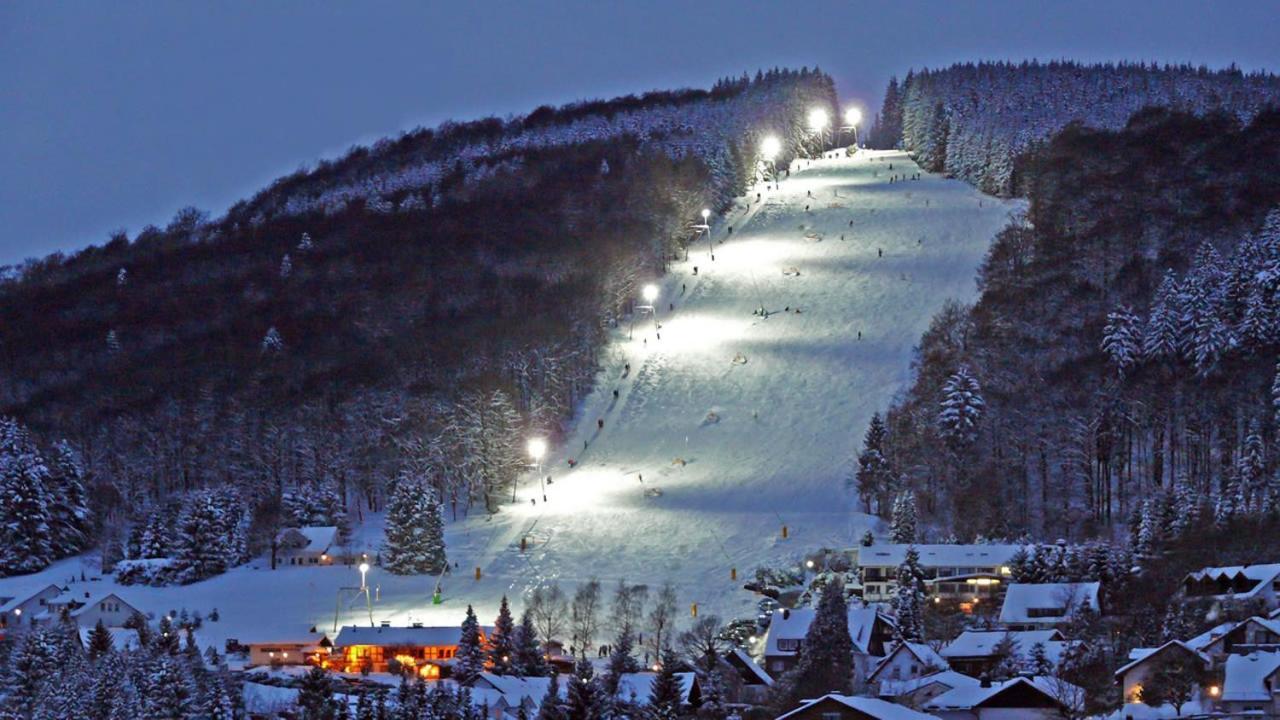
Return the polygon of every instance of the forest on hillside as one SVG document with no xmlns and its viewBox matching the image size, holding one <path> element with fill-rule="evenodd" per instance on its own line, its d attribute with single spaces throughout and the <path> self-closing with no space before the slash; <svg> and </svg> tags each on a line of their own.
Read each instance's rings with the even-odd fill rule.
<svg viewBox="0 0 1280 720">
<path fill-rule="evenodd" d="M 817 70 L 776 70 L 720 81 L 710 90 L 666 92 L 538 109 L 525 117 L 456 123 L 408 132 L 281 179 L 217 219 L 188 207 L 165 228 L 148 227 L 70 256 L 58 254 L 5 270 L 0 287 L 0 415 L 17 418 L 25 458 L 53 457 L 66 439 L 89 499 L 84 542 L 103 542 L 109 560 L 175 556 L 181 535 L 230 538 L 218 562 L 181 572 L 193 580 L 261 551 L 279 528 L 299 524 L 343 524 L 368 509 L 380 509 L 397 482 L 421 483 L 455 517 L 479 507 L 493 512 L 525 463 L 523 440 L 534 432 L 552 437 L 596 376 L 603 334 L 630 310 L 640 284 L 662 273 L 666 259 L 694 236 L 689 227 L 702 207 L 721 208 L 756 179 L 761 138 L 779 136 L 783 161 L 806 149 L 805 113 L 816 104 L 836 109 L 832 80 Z M 3 463 L 2 490 L 51 506 L 59 500 L 41 463 Z M 1 523 L 11 547 L 49 531 Z M 29 566 L 0 572 L 30 571 L 69 550 L 53 546 Z M 19 511 L 0 502 L 0 521 Z"/>
<path fill-rule="evenodd" d="M 964 179 L 988 193 L 1006 196 L 1027 194 L 1016 159 L 1071 124 L 1110 130 L 1121 130 L 1134 114 L 1147 107 L 1160 107 L 1200 115 L 1219 109 L 1243 123 L 1280 100 L 1280 76 L 1261 72 L 1245 73 L 1234 66 L 1216 71 L 1203 66 L 1126 63 L 1083 64 L 1069 61 L 1048 61 L 958 63 L 944 69 L 909 71 L 902 82 L 891 80 L 870 136 L 872 147 L 907 149 L 925 169 Z"/>
<path fill-rule="evenodd" d="M 1139 112 L 1119 131 L 1072 126 L 1013 160 L 1024 180 L 1030 210 L 999 234 L 978 273 L 979 299 L 971 307 L 952 303 L 938 314 L 917 348 L 913 382 L 868 433 L 852 479 L 865 506 L 886 514 L 897 492 L 913 489 L 927 513 L 961 537 L 984 535 L 1086 538 L 1126 526 L 1138 555 L 1154 557 L 1190 532 L 1208 536 L 1208 528 L 1269 526 L 1280 514 L 1277 358 L 1280 316 L 1280 112 L 1263 110 L 1245 125 L 1232 113 L 1194 115 L 1162 107 Z"/>
</svg>

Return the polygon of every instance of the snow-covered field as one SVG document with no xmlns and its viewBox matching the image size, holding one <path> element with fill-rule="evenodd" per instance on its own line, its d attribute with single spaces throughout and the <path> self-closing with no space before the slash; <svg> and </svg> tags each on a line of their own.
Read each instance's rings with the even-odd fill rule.
<svg viewBox="0 0 1280 720">
<path fill-rule="evenodd" d="M 911 349 L 945 298 L 973 298 L 974 272 L 988 244 L 1016 204 L 982 196 L 965 184 L 924 174 L 921 181 L 889 182 L 889 176 L 919 172 L 905 154 L 863 151 L 855 158 L 798 162 L 779 190 L 752 195 L 713 225 L 714 261 L 705 237 L 661 280 L 656 319 L 637 319 L 632 340 L 625 325 L 610 343 L 596 392 L 584 402 L 565 446 L 552 449 L 542 472 L 555 478 L 544 503 L 534 472 L 521 481 L 519 501 L 491 519 L 473 517 L 448 527 L 449 555 L 460 567 L 443 581 L 444 604 L 430 604 L 435 577 L 396 578 L 374 568 L 368 581 L 378 587 L 374 620 L 457 624 L 467 603 L 474 603 L 483 623 L 492 621 L 501 595 L 519 596 L 538 583 L 558 581 L 570 595 L 576 583 L 595 576 L 605 582 L 674 583 L 682 603 L 727 617 L 754 615 L 754 597 L 740 588 L 756 567 L 792 561 L 817 547 L 846 547 L 877 521 L 856 511 L 845 482 L 867 422 L 908 380 Z M 202 629 L 200 639 L 220 646 L 228 636 L 244 642 L 298 637 L 311 626 L 331 631 L 339 586 L 359 585 L 359 573 L 345 567 L 263 569 L 262 562 L 195 585 L 177 588 L 123 587 L 119 595 L 148 612 L 220 609 L 221 620 Z M 0 597 L 20 587 L 79 576 L 83 560 L 72 558 L 34 576 L 0 581 Z M 358 530 L 356 545 L 373 549 L 381 534 L 375 521 Z M 343 607 L 341 622 L 361 622 L 361 612 Z M 113 584 L 103 580 L 73 586 L 97 591 Z"/>
</svg>

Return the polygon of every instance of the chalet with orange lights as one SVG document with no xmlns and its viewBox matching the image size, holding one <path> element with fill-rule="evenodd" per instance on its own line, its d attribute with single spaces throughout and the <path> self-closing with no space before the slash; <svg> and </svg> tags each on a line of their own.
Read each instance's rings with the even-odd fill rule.
<svg viewBox="0 0 1280 720">
<path fill-rule="evenodd" d="M 276 536 L 277 560 L 280 565 L 299 566 L 334 564 L 334 557 L 339 541 L 339 529 L 334 526 L 312 526 L 314 527 L 286 528 Z"/>
<path fill-rule="evenodd" d="M 461 637 L 461 626 L 431 627 L 416 624 L 406 627 L 384 625 L 377 627 L 343 626 L 333 641 L 333 652 L 328 661 L 329 667 L 347 672 L 358 672 L 367 667 L 374 672 L 386 672 L 393 658 L 402 668 L 411 668 L 425 679 L 437 679 L 449 676 Z M 481 626 L 481 641 L 485 643 L 492 632 L 492 627 Z"/>
</svg>

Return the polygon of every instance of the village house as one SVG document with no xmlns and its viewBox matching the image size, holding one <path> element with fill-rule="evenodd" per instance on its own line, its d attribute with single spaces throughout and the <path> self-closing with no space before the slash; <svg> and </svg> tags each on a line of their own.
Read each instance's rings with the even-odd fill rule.
<svg viewBox="0 0 1280 720">
<path fill-rule="evenodd" d="M 876 682 L 877 696 L 885 700 L 916 709 L 922 708 L 925 703 L 942 694 L 957 688 L 978 685 L 980 680 L 951 670 L 943 670 L 924 675 L 913 679 L 897 680 L 889 680 L 881 679 Z"/>
<path fill-rule="evenodd" d="M 81 628 L 92 628 L 100 621 L 108 627 L 119 627 L 140 611 L 112 592 L 67 591 L 55 598 L 48 600 L 42 613 L 35 616 L 34 621 L 40 623 L 56 622 L 64 611 Z"/>
<path fill-rule="evenodd" d="M 43 613 L 48 602 L 63 593 L 62 588 L 55 584 L 47 584 L 5 597 L 0 597 L 0 630 L 18 626 L 24 622 L 29 624 L 33 622 L 33 618 Z"/>
<path fill-rule="evenodd" d="M 1223 669 L 1223 683 L 1218 697 L 1214 704 L 1216 710 L 1233 715 L 1248 715 L 1268 717 L 1280 717 L 1280 652 L 1253 652 L 1246 655 L 1232 655 L 1226 659 Z"/>
<path fill-rule="evenodd" d="M 393 658 L 403 667 L 413 669 L 423 678 L 436 679 L 448 676 L 461 639 L 461 626 L 427 627 L 420 624 L 405 627 L 381 626 L 377 627 L 343 626 L 333 641 L 333 653 L 328 662 L 330 666 L 348 672 L 358 672 L 366 666 L 375 672 L 386 672 Z M 492 634 L 492 627 L 481 626 L 481 642 Z"/>
<path fill-rule="evenodd" d="M 776 678 L 796 664 L 798 655 L 815 613 L 814 608 L 781 609 L 774 613 L 766 637 L 764 657 L 766 671 Z M 853 642 L 855 675 L 863 679 L 870 671 L 874 662 L 884 655 L 886 643 L 892 639 L 896 626 L 892 618 L 871 607 L 850 607 L 848 614 L 848 629 Z"/>
<path fill-rule="evenodd" d="M 317 565 L 330 565 L 334 562 L 333 549 L 338 545 L 339 531 L 336 526 L 311 526 L 298 528 L 287 528 L 279 532 L 276 538 L 276 562 L 280 565 L 300 566 Z"/>
<path fill-rule="evenodd" d="M 1040 630 L 1060 627 L 1071 621 L 1079 611 L 1087 608 L 1097 612 L 1101 611 L 1099 582 L 1083 582 L 1079 583 L 1048 583 L 1036 584 L 1012 583 L 1007 586 L 999 618 L 1000 623 L 1010 630 Z"/>
<path fill-rule="evenodd" d="M 1127 703 L 1141 703 L 1143 688 L 1155 677 L 1156 673 L 1165 663 L 1181 661 L 1198 666 L 1207 671 L 1212 665 L 1212 659 L 1206 654 L 1189 646 L 1182 641 L 1174 639 L 1169 641 L 1157 648 L 1143 651 L 1136 651 L 1130 655 L 1133 660 L 1115 671 L 1114 675 L 1121 685 L 1123 700 Z"/>
<path fill-rule="evenodd" d="M 326 637 L 306 633 L 273 639 L 258 638 L 247 644 L 248 652 L 247 667 L 315 664 L 322 665 L 329 659 L 329 648 L 331 644 Z"/>
<path fill-rule="evenodd" d="M 845 695 L 832 693 L 816 699 L 806 701 L 799 707 L 776 718 L 776 720 L 936 720 L 933 715 L 928 715 L 906 707 L 875 698 Z"/>
<path fill-rule="evenodd" d="M 1280 650 L 1280 620 L 1265 617 L 1255 616 L 1238 622 L 1221 624 L 1185 642 L 1188 646 L 1209 656 L 1216 664 L 1233 654 L 1246 654 L 1256 651 L 1266 652 Z"/>
<path fill-rule="evenodd" d="M 1187 575 L 1183 582 L 1183 592 L 1186 598 L 1200 598 L 1231 599 L 1237 601 L 1259 600 L 1269 609 L 1276 609 L 1280 603 L 1280 563 L 1268 564 L 1215 567 L 1207 567 Z"/>
<path fill-rule="evenodd" d="M 1030 631 L 964 631 L 942 649 L 939 653 L 955 671 L 975 677 L 987 674 L 1001 659 L 1000 652 L 1002 643 L 1007 636 L 1012 643 L 1014 652 L 1021 660 L 1026 660 L 1037 643 L 1044 647 L 1047 659 L 1055 666 L 1060 662 L 1063 655 L 1072 644 L 1057 630 Z"/>
<path fill-rule="evenodd" d="M 767 671 L 758 664 L 743 650 L 736 647 L 719 657 L 720 675 L 724 685 L 726 701 L 731 704 L 740 705 L 762 705 L 767 702 L 769 690 L 774 685 L 774 680 Z"/>
<path fill-rule="evenodd" d="M 914 679 L 950 668 L 946 660 L 930 647 L 922 643 L 906 642 L 896 642 L 892 646 L 887 655 L 878 662 L 867 678 L 868 683 L 878 683 L 884 681 L 894 681 Z"/>
<path fill-rule="evenodd" d="M 497 718 L 518 717 L 522 708 L 526 717 L 534 717 L 551 681 L 550 677 L 523 677 L 508 675 L 496 675 L 485 671 L 470 686 L 473 704 L 483 704 L 490 708 L 491 716 Z M 562 677 L 557 685 L 562 698 L 566 695 L 567 677 Z"/>
<path fill-rule="evenodd" d="M 954 600 L 966 605 L 997 601 L 1011 574 L 1010 563 L 1022 546 L 1016 545 L 976 544 L 970 545 L 947 544 L 915 545 L 925 577 L 926 593 L 940 600 Z M 854 561 L 858 567 L 864 600 L 869 602 L 890 601 L 897 592 L 896 574 L 906 555 L 908 544 L 885 544 L 856 548 Z"/>
<path fill-rule="evenodd" d="M 924 703 L 923 710 L 943 720 L 1057 720 L 1071 713 L 1079 713 L 1084 706 L 1085 694 L 1083 689 L 1056 678 L 1039 676 L 1034 678 L 1018 677 L 1003 681 L 981 681 L 976 685 L 963 686 L 942 694 Z"/>
</svg>

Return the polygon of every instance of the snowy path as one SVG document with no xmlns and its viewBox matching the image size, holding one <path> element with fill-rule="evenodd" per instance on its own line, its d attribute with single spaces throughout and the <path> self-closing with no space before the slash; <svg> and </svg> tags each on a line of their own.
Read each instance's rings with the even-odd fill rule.
<svg viewBox="0 0 1280 720">
<path fill-rule="evenodd" d="M 888 182 L 889 176 L 919 171 L 904 154 L 863 152 L 857 158 L 799 163 L 779 191 L 764 193 L 763 203 L 743 203 L 714 224 L 715 261 L 704 238 L 663 280 L 658 306 L 660 341 L 651 320 L 637 321 L 633 341 L 623 326 L 601 356 L 610 359 L 563 447 L 553 449 L 545 470 L 555 478 L 544 504 L 533 474 L 521 481 L 519 502 L 490 519 L 474 518 L 449 525 L 449 554 L 460 569 L 444 580 L 444 605 L 429 604 L 435 577 L 399 578 L 374 570 L 369 582 L 378 586 L 376 620 L 457 624 L 469 602 L 483 619 L 493 618 L 501 594 L 519 595 L 540 582 L 560 581 L 567 593 L 585 579 L 676 584 L 683 608 L 693 603 L 727 617 L 754 615 L 753 598 L 740 587 L 756 567 L 796 559 L 815 548 L 849 546 L 875 519 L 855 512 L 844 481 L 872 411 L 882 409 L 908 379 L 911 349 L 945 299 L 974 297 L 974 273 L 987 247 L 1015 204 L 984 197 L 965 184 L 922 174 L 922 181 Z M 121 588 L 121 595 L 149 612 L 219 607 L 223 619 L 202 631 L 204 641 L 295 638 L 312 625 L 330 630 L 338 587 L 359 582 L 352 568 L 290 568 L 273 572 L 246 567 L 188 588 Z M 79 575 L 80 561 L 73 558 L 28 578 L 0 581 L 0 591 Z M 376 548 L 381 528 L 370 522 L 358 531 L 356 547 Z M 343 611 L 343 622 L 363 622 L 356 611 Z M 90 583 L 95 590 L 115 587 L 110 580 Z M 768 318 L 752 314 L 763 302 Z"/>
</svg>

